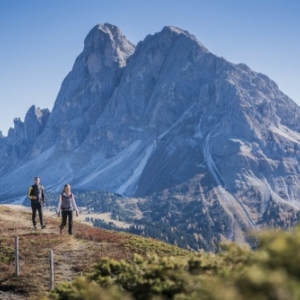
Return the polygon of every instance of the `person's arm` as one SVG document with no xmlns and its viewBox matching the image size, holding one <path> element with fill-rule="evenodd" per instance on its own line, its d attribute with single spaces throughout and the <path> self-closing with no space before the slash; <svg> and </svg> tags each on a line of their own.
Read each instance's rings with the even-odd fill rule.
<svg viewBox="0 0 300 300">
<path fill-rule="evenodd" d="M 76 216 L 78 216 L 78 210 L 75 199 L 74 194 L 72 194 L 72 203 L 71 201 L 73 208 L 73 210 L 77 211 L 76 212 Z"/>
<path fill-rule="evenodd" d="M 59 217 L 60 216 L 61 208 L 62 201 L 62 197 L 60 194 L 59 199 L 59 201 L 57 209 L 57 213 Z"/>
<path fill-rule="evenodd" d="M 33 200 L 33 196 L 31 194 L 33 189 L 31 185 L 28 191 L 28 198 L 31 200 Z"/>
<path fill-rule="evenodd" d="M 42 195 L 42 202 L 45 206 L 45 199 L 44 188 L 43 185 L 41 189 Z"/>
</svg>

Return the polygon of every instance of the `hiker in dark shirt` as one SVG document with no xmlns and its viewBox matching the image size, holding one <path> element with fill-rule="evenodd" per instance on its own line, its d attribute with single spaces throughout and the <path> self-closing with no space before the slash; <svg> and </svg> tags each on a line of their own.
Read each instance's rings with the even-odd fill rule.
<svg viewBox="0 0 300 300">
<path fill-rule="evenodd" d="M 74 196 L 71 192 L 71 187 L 69 184 L 65 184 L 64 187 L 62 194 L 60 195 L 57 210 L 58 217 L 59 217 L 61 212 L 62 218 L 62 222 L 60 226 L 60 234 L 62 234 L 62 229 L 66 226 L 67 220 L 68 218 L 68 232 L 71 236 L 72 235 L 73 223 L 73 212 L 75 209 L 76 213 L 76 216 L 78 216 L 78 211 Z"/>
<path fill-rule="evenodd" d="M 43 207 L 45 203 L 44 187 L 38 183 L 40 183 L 40 178 L 35 176 L 34 181 L 35 183 L 29 188 L 28 193 L 28 197 L 31 201 L 32 215 L 32 222 L 35 230 L 36 228 L 37 230 L 36 221 L 36 211 L 38 211 L 41 228 L 43 229 L 46 227 L 44 222 L 43 215 Z"/>
</svg>

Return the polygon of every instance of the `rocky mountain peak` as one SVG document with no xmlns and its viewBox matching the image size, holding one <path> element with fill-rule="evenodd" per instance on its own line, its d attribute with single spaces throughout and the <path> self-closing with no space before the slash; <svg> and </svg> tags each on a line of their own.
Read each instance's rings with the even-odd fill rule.
<svg viewBox="0 0 300 300">
<path fill-rule="evenodd" d="M 84 43 L 84 48 L 81 54 L 77 58 L 72 69 L 63 82 L 44 133 L 48 137 L 42 147 L 42 151 L 46 150 L 54 144 L 62 151 L 70 151 L 75 149 L 83 143 L 93 125 L 101 115 L 120 80 L 128 59 L 133 54 L 135 47 L 122 33 L 117 27 L 109 24 L 99 24 L 92 29 L 87 36 Z M 38 140 L 33 150 L 34 153 L 40 153 L 40 140 L 46 140 L 42 135 Z"/>
<path fill-rule="evenodd" d="M 36 139 L 38 135 L 42 133 L 49 117 L 50 113 L 49 109 L 41 109 L 33 104 L 27 112 L 25 118 L 24 122 L 19 118 L 14 118 L 14 128 L 10 128 L 8 135 L 8 139 L 16 141 L 16 144 L 19 144 L 21 142 L 25 143 L 29 142 L 32 143 Z"/>
<path fill-rule="evenodd" d="M 168 35 L 179 36 L 183 36 L 195 42 L 199 45 L 200 45 L 203 51 L 205 52 L 209 52 L 207 48 L 192 34 L 186 30 L 173 26 L 165 26 L 161 32 L 159 33 L 162 35 Z"/>
<path fill-rule="evenodd" d="M 25 137 L 29 142 L 34 142 L 38 136 L 42 133 L 44 129 L 48 119 L 50 115 L 50 113 L 49 109 L 40 109 L 40 108 L 33 105 L 28 111 L 25 117 L 24 123 Z"/>
<path fill-rule="evenodd" d="M 126 62 L 128 57 L 133 53 L 135 47 L 132 43 L 128 41 L 119 28 L 113 25 L 105 23 L 106 24 L 100 24 L 94 27 L 87 36 L 84 42 L 84 52 L 89 53 L 90 57 L 88 61 L 89 69 L 91 73 L 101 69 L 102 65 L 112 67 L 113 64 L 118 63 L 119 66 L 122 67 L 126 66 Z M 95 59 L 98 58 L 98 61 Z"/>
</svg>

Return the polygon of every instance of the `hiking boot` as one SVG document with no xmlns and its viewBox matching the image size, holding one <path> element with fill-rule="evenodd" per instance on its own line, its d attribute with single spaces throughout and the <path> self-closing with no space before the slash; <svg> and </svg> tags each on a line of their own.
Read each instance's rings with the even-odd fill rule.
<svg viewBox="0 0 300 300">
<path fill-rule="evenodd" d="M 41 229 L 42 229 L 46 228 L 46 225 L 41 225 Z"/>
<path fill-rule="evenodd" d="M 35 225 L 34 224 L 34 229 L 37 230 L 37 226 Z"/>
<path fill-rule="evenodd" d="M 60 227 L 60 234 L 62 234 L 62 229 Z"/>
</svg>

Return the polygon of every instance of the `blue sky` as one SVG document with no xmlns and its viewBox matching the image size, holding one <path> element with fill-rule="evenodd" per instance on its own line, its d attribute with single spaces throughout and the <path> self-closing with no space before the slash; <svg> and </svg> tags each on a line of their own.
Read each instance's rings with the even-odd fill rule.
<svg viewBox="0 0 300 300">
<path fill-rule="evenodd" d="M 1 102 L 0 117 L 0 129 L 5 136 L 9 128 L 13 126 L 13 119 L 17 117 L 24 121 L 26 113 L 32 105 L 52 109 L 63 79 L 72 68 L 76 58 L 83 49 L 84 39 L 90 30 L 97 24 L 106 22 L 118 26 L 126 37 L 135 44 L 142 40 L 148 35 L 161 31 L 165 25 L 173 25 L 189 31 L 213 53 L 235 63 L 245 63 L 253 70 L 265 74 L 277 83 L 280 89 L 297 103 L 300 104 L 300 57 L 300 0 L 148 0 L 111 0 L 0 0 L 0 98 Z"/>
</svg>

